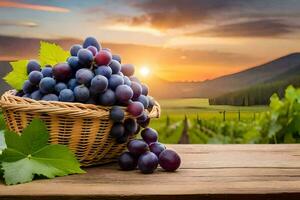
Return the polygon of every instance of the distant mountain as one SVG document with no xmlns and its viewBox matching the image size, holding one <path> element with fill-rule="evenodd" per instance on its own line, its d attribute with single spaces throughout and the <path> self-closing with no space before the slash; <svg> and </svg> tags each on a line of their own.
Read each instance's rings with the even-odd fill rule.
<svg viewBox="0 0 300 200">
<path fill-rule="evenodd" d="M 152 91 L 152 95 L 156 97 L 163 98 L 175 98 L 196 97 L 211 98 L 220 96 L 229 93 L 249 88 L 258 84 L 270 83 L 289 79 L 293 79 L 300 75 L 300 53 L 292 53 L 269 62 L 261 65 L 244 70 L 240 72 L 216 78 L 217 79 L 208 80 L 201 82 L 171 82 L 160 80 L 156 78 L 149 83 L 150 87 L 155 89 Z"/>
<path fill-rule="evenodd" d="M 278 81 L 284 79 L 288 79 L 296 75 L 300 75 L 300 53 L 292 53 L 269 62 L 262 65 L 251 68 L 234 74 L 224 76 L 211 80 L 205 81 L 200 84 L 197 92 L 202 96 L 209 97 L 213 97 L 221 95 L 226 93 L 235 91 L 247 88 L 255 85 L 261 83 Z"/>
<path fill-rule="evenodd" d="M 210 104 L 223 105 L 250 106 L 248 105 L 264 105 L 269 104 L 270 97 L 276 92 L 279 96 L 279 97 L 283 97 L 286 86 L 292 85 L 296 87 L 300 86 L 300 53 L 293 53 L 275 60 L 264 65 L 251 69 L 250 71 L 256 71 L 253 75 L 257 74 L 257 79 L 249 84 L 247 88 L 243 85 L 240 89 L 227 92 L 214 97 L 210 97 Z M 249 75 L 245 77 L 249 79 Z M 246 74 L 249 72 L 247 69 Z"/>
</svg>

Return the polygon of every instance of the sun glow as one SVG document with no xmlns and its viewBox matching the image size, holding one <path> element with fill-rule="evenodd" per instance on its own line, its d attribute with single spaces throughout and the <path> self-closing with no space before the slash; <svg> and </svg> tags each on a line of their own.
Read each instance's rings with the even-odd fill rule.
<svg viewBox="0 0 300 200">
<path fill-rule="evenodd" d="M 150 69 L 146 66 L 142 66 L 139 71 L 142 76 L 144 77 L 148 77 L 150 73 Z"/>
</svg>

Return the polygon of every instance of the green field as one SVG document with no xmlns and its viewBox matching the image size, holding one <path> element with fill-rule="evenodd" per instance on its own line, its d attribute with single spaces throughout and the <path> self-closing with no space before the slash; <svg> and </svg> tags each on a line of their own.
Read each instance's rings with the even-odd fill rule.
<svg viewBox="0 0 300 200">
<path fill-rule="evenodd" d="M 165 125 L 168 117 L 171 122 L 175 122 L 183 120 L 186 115 L 189 120 L 197 119 L 197 117 L 200 119 L 206 119 L 223 120 L 224 116 L 224 110 L 225 112 L 225 117 L 226 121 L 229 120 L 236 120 L 247 121 L 252 120 L 258 116 L 262 112 L 267 110 L 269 108 L 266 106 L 239 106 L 217 105 L 209 105 L 208 99 L 198 98 L 187 98 L 183 99 L 172 99 L 160 100 L 158 101 L 161 106 L 161 117 L 158 119 L 153 119 L 151 122 L 151 127 L 159 129 L 164 123 Z"/>
</svg>

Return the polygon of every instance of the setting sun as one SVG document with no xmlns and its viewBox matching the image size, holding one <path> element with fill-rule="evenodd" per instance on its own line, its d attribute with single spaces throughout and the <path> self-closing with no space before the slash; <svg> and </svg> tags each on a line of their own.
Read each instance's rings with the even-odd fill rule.
<svg viewBox="0 0 300 200">
<path fill-rule="evenodd" d="M 150 71 L 148 67 L 146 66 L 142 66 L 139 71 L 140 73 L 143 77 L 147 77 L 150 73 Z"/>
</svg>

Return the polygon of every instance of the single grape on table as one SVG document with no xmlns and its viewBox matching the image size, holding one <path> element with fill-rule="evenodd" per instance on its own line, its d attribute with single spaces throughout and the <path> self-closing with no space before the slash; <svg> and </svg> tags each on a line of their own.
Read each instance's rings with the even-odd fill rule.
<svg viewBox="0 0 300 200">
<path fill-rule="evenodd" d="M 136 169 L 137 165 L 137 160 L 135 156 L 128 152 L 125 152 L 119 157 L 118 162 L 121 169 L 126 171 L 131 170 L 132 170 Z"/>
<path fill-rule="evenodd" d="M 162 151 L 159 156 L 159 163 L 161 167 L 167 171 L 174 171 L 179 168 L 179 167 L 181 163 L 181 159 L 178 154 L 175 151 L 167 149 L 163 151 Z"/>
<path fill-rule="evenodd" d="M 148 147 L 147 143 L 146 143 L 142 140 L 133 140 L 128 143 L 127 147 L 130 153 L 132 153 L 134 155 L 138 156 L 148 151 Z"/>
<path fill-rule="evenodd" d="M 138 167 L 141 172 L 145 174 L 153 173 L 156 168 L 157 168 L 158 164 L 158 159 L 156 155 L 154 153 L 150 152 L 146 152 L 140 156 L 138 160 Z"/>
</svg>

